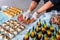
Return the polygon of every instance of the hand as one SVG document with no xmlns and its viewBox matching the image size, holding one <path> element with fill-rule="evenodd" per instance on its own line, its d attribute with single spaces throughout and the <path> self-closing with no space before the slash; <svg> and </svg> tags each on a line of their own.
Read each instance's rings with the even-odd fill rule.
<svg viewBox="0 0 60 40">
<path fill-rule="evenodd" d="M 35 21 L 36 20 L 38 16 L 38 13 L 36 12 L 35 11 L 32 17 L 32 19 L 33 17 Z"/>
<path fill-rule="evenodd" d="M 26 20 L 29 18 L 30 14 L 31 11 L 29 9 L 28 11 L 23 13 L 23 19 L 27 19 Z"/>
<path fill-rule="evenodd" d="M 28 19 L 30 14 L 30 13 L 29 9 L 28 11 L 23 13 L 24 14 L 19 14 L 17 18 L 19 22 L 20 21 L 21 22 Z"/>
<path fill-rule="evenodd" d="M 38 13 L 36 12 L 35 11 L 30 21 L 32 22 L 38 18 Z"/>
</svg>

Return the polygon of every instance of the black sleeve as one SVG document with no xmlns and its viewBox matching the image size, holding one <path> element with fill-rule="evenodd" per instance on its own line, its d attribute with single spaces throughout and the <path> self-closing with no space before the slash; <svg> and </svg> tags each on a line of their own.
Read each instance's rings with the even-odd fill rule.
<svg viewBox="0 0 60 40">
<path fill-rule="evenodd" d="M 50 0 L 52 3 L 53 4 L 55 5 L 60 2 L 60 0 Z"/>
<path fill-rule="evenodd" d="M 41 1 L 39 0 L 31 0 L 37 2 L 37 4 Z"/>
</svg>

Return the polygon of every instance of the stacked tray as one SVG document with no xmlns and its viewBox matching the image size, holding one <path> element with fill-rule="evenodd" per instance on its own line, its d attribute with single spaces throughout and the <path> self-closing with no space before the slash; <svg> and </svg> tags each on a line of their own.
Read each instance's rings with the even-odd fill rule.
<svg viewBox="0 0 60 40">
<path fill-rule="evenodd" d="M 17 20 L 13 20 L 12 19 L 8 20 L 7 22 L 5 22 L 1 25 L 0 26 L 0 37 L 4 38 L 4 40 L 9 40 L 15 36 L 20 32 L 23 30 L 24 30 L 25 26 L 24 26 L 17 22 Z"/>
</svg>

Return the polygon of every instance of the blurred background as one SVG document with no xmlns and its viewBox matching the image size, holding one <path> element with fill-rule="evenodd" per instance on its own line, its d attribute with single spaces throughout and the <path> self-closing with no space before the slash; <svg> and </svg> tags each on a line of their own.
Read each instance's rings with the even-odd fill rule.
<svg viewBox="0 0 60 40">
<path fill-rule="evenodd" d="M 32 0 L 0 0 L 0 8 L 2 6 L 6 6 L 10 7 L 11 6 L 15 6 L 24 10 L 25 12 L 27 10 Z M 38 6 L 34 11 L 35 11 L 42 6 L 43 2 L 42 0 L 41 1 Z"/>
</svg>

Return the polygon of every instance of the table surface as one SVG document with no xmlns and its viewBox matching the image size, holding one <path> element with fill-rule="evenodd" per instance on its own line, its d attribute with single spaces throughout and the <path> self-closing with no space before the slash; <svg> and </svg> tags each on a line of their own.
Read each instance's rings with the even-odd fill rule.
<svg viewBox="0 0 60 40">
<path fill-rule="evenodd" d="M 11 6 L 15 6 L 19 8 L 22 8 L 25 12 L 27 10 L 29 5 L 31 2 L 31 0 L 17 0 L 19 1 L 15 0 L 0 0 L 0 7 L 3 6 L 9 6 L 9 7 Z M 34 22 L 24 26 L 26 26 L 26 28 L 25 29 L 12 39 L 13 40 L 23 40 L 23 37 L 26 32 L 30 29 L 32 29 L 33 26 L 36 26 L 36 22 L 37 22 L 39 18 L 40 20 L 41 18 L 42 22 L 43 25 L 43 21 L 46 20 L 47 20 L 47 19 L 48 18 L 43 16 L 45 15 L 41 16 Z M 12 18 L 9 17 L 5 15 L 0 12 L 0 24 L 1 24 L 6 21 L 10 19 L 16 19 L 16 16 Z M 44 1 L 41 1 L 37 8 L 32 12 L 34 12 L 39 8 L 42 6 L 43 2 Z M 49 21 L 47 21 L 47 25 L 49 25 L 48 22 Z M 4 40 L 2 39 L 0 39 L 0 40 Z M 47 13 L 47 15 L 48 15 L 48 14 Z"/>
</svg>

